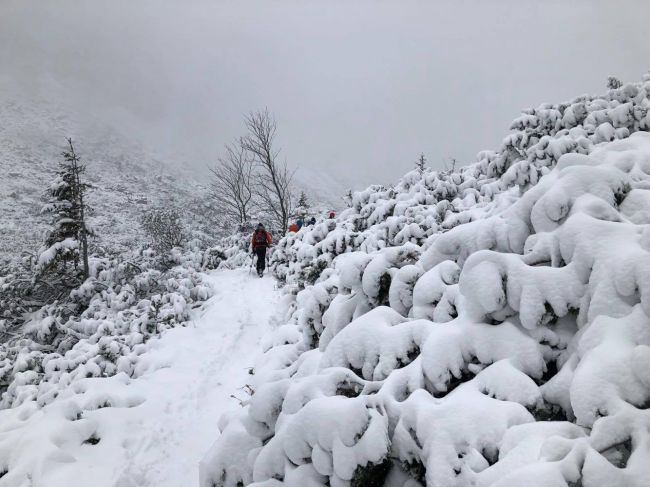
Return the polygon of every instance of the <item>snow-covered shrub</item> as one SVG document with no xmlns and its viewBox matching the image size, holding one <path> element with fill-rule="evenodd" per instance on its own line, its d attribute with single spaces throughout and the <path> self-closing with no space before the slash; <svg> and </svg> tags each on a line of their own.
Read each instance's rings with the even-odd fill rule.
<svg viewBox="0 0 650 487">
<path fill-rule="evenodd" d="M 200 263 L 193 265 L 196 259 L 191 252 L 175 256 L 181 264 L 164 271 L 159 270 L 157 256 L 149 251 L 139 255 L 135 254 L 111 260 L 95 258 L 91 260 L 91 277 L 62 300 L 45 306 L 32 315 L 31 319 L 8 340 L 0 345 L 0 383 L 7 384 L 0 400 L 0 407 L 14 407 L 29 401 L 35 401 L 40 405 L 49 403 L 72 382 L 88 377 L 108 377 L 120 373 L 133 377 L 140 375 L 139 358 L 146 349 L 145 343 L 168 328 L 184 325 L 190 318 L 191 307 L 209 298 L 212 292 L 196 270 L 201 268 Z"/>
<path fill-rule="evenodd" d="M 581 96 L 565 103 L 547 104 L 525 110 L 511 125 L 512 133 L 506 137 L 497 151 L 481 151 L 475 163 L 454 171 L 414 170 L 408 173 L 393 188 L 375 185 L 352 195 L 351 206 L 335 220 L 326 220 L 312 228 L 307 227 L 279 242 L 274 258 L 276 277 L 290 284 L 300 286 L 314 283 L 337 254 L 358 250 L 366 252 L 407 243 L 426 246 L 427 240 L 457 225 L 480 219 L 509 205 L 525 191 L 533 186 L 556 165 L 560 157 L 565 153 L 590 154 L 597 143 L 627 138 L 633 132 L 650 130 L 650 82 L 626 83 L 599 96 Z"/>
<path fill-rule="evenodd" d="M 648 112 L 650 81 L 613 87 L 602 97 L 586 97 L 524 111 L 499 151 L 479 153 L 478 162 L 454 172 L 412 171 L 392 188 L 374 186 L 353 195 L 350 208 L 337 217 L 288 236 L 279 243 L 273 258 L 277 275 L 294 295 L 289 318 L 256 367 L 254 394 L 242 413 L 221 419 L 221 435 L 202 463 L 201 487 L 306 485 L 493 486 L 642 486 L 647 483 L 650 452 L 650 379 L 650 231 L 647 227 L 650 210 L 650 134 Z"/>
<path fill-rule="evenodd" d="M 152 245 L 157 251 L 162 253 L 171 251 L 174 247 L 181 247 L 187 238 L 186 231 L 182 222 L 179 210 L 173 207 L 158 207 L 146 211 L 142 217 L 141 223 L 144 230 L 150 240 Z"/>
<path fill-rule="evenodd" d="M 205 250 L 202 265 L 202 269 L 213 269 L 222 268 L 231 269 L 245 266 L 250 264 L 251 254 L 250 248 L 252 231 L 250 232 L 244 232 L 219 239 L 217 244 Z"/>
</svg>

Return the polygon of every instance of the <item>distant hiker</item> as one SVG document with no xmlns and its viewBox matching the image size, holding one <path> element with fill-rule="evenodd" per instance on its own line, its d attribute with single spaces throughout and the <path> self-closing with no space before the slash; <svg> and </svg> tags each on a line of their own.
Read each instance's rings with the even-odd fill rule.
<svg viewBox="0 0 650 487">
<path fill-rule="evenodd" d="M 329 214 L 329 219 L 334 219 L 335 217 L 335 212 L 333 211 L 332 210 Z"/>
<path fill-rule="evenodd" d="M 302 228 L 303 224 L 303 220 L 302 218 L 298 218 L 296 222 L 299 231 Z"/>
<path fill-rule="evenodd" d="M 291 223 L 288 228 L 289 233 L 290 232 L 297 233 L 299 229 L 296 223 Z"/>
<path fill-rule="evenodd" d="M 266 263 L 266 250 L 271 245 L 272 241 L 271 235 L 265 230 L 264 224 L 259 223 L 252 236 L 251 245 L 252 251 L 257 257 L 257 264 L 256 266 L 258 275 L 262 278 Z"/>
<path fill-rule="evenodd" d="M 310 227 L 311 226 L 314 226 L 316 223 L 316 218 L 314 217 L 312 217 L 309 222 Z"/>
</svg>

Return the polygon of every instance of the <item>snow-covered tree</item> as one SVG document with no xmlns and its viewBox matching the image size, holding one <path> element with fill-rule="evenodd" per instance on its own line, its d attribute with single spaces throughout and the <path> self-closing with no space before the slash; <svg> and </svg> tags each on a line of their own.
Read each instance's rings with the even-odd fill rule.
<svg viewBox="0 0 650 487">
<path fill-rule="evenodd" d="M 607 88 L 612 89 L 616 89 L 620 88 L 623 84 L 617 77 L 613 76 L 609 76 L 607 80 Z"/>
<path fill-rule="evenodd" d="M 415 164 L 417 170 L 421 172 L 421 174 L 425 170 L 427 162 L 426 158 L 424 154 L 425 153 L 421 153 L 418 159 Z"/>
<path fill-rule="evenodd" d="M 295 206 L 294 213 L 297 216 L 304 218 L 310 211 L 311 205 L 307 196 L 303 189 L 300 193 L 299 197 Z"/>
<path fill-rule="evenodd" d="M 42 212 L 52 214 L 51 226 L 46 236 L 44 244 L 40 250 L 37 259 L 37 268 L 41 274 L 56 269 L 64 273 L 72 271 L 76 273 L 81 263 L 81 275 L 85 280 L 89 274 L 88 249 L 88 237 L 93 234 L 86 221 L 88 207 L 85 201 L 86 190 L 90 187 L 82 179 L 85 169 L 76 153 L 71 139 L 67 139 L 68 147 L 62 154 L 63 159 L 57 172 L 56 177 L 48 189 L 50 202 L 42 208 Z"/>
</svg>

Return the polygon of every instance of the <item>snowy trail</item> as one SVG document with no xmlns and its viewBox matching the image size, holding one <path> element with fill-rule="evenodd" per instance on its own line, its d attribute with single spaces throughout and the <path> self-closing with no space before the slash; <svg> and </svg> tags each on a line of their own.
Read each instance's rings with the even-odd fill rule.
<svg viewBox="0 0 650 487">
<path fill-rule="evenodd" d="M 128 464 L 116 480 L 119 487 L 151 486 L 172 487 L 198 485 L 198 462 L 217 437 L 217 421 L 224 411 L 239 408 L 238 402 L 231 395 L 246 396 L 239 388 L 247 383 L 248 373 L 257 352 L 260 338 L 268 331 L 276 301 L 273 278 L 260 279 L 251 277 L 243 270 L 215 272 L 206 276 L 215 289 L 215 295 L 203 305 L 198 317 L 190 327 L 171 330 L 161 338 L 152 353 L 170 365 L 137 380 L 134 385 L 147 400 L 138 409 L 136 421 L 131 421 L 130 433 L 124 442 Z"/>
<path fill-rule="evenodd" d="M 196 311 L 194 320 L 186 327 L 168 330 L 160 339 L 149 341 L 150 349 L 140 356 L 138 367 L 143 367 L 138 378 L 130 379 L 123 374 L 105 378 L 88 378 L 76 382 L 62 393 L 58 400 L 40 410 L 31 402 L 17 408 L 0 411 L 0 445 L 12 464 L 11 475 L 0 475 L 0 487 L 198 487 L 199 462 L 218 436 L 218 420 L 222 413 L 240 408 L 238 401 L 230 396 L 248 397 L 241 388 L 250 380 L 248 371 L 260 351 L 259 341 L 271 328 L 278 297 L 272 277 L 257 278 L 240 269 L 212 272 L 204 277 L 214 288 L 216 294 Z"/>
</svg>

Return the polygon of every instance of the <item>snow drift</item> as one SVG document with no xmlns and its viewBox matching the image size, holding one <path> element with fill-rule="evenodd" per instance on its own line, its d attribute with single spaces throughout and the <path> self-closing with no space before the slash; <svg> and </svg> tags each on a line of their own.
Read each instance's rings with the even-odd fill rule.
<svg viewBox="0 0 650 487">
<path fill-rule="evenodd" d="M 280 241 L 273 257 L 277 274 L 291 294 L 286 325 L 279 327 L 256 371 L 255 393 L 239 415 L 221 418 L 222 433 L 202 463 L 202 487 L 240 486 L 471 486 L 643 486 L 650 475 L 650 203 L 650 78 L 636 84 L 628 84 L 599 97 L 582 96 L 573 101 L 524 111 L 498 152 L 484 151 L 474 164 L 455 172 L 413 171 L 392 188 L 374 186 L 354 195 L 351 207 L 336 220 L 326 220 Z"/>
</svg>

